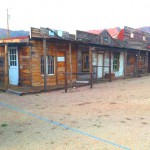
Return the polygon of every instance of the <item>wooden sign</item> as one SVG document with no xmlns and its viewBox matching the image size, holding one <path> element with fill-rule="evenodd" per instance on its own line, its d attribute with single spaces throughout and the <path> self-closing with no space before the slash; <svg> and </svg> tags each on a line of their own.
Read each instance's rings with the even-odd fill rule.
<svg viewBox="0 0 150 150">
<path fill-rule="evenodd" d="M 57 57 L 57 62 L 64 62 L 65 61 L 65 57 Z"/>
</svg>

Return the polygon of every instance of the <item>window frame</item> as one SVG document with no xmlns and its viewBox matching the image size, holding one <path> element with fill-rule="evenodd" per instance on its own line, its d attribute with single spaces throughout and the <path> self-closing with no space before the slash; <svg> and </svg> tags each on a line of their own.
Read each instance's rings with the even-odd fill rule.
<svg viewBox="0 0 150 150">
<path fill-rule="evenodd" d="M 55 75 L 55 56 L 49 55 L 46 56 L 46 74 L 50 76 L 50 75 Z M 40 64 L 40 67 L 41 67 L 41 75 L 44 75 L 44 56 L 42 54 L 40 58 L 40 62 L 41 64 Z M 52 57 L 53 58 L 53 63 L 52 63 L 53 64 L 53 69 L 52 70 L 53 70 L 53 73 L 48 73 L 49 72 L 49 66 L 52 66 L 48 64 L 48 57 Z M 41 60 L 41 58 L 43 57 L 43 60 Z M 43 61 L 43 62 L 42 61 Z M 41 62 L 42 62 L 42 63 Z M 42 64 L 43 63 L 43 64 Z M 42 68 L 43 67 L 43 68 Z"/>
<path fill-rule="evenodd" d="M 89 64 L 90 66 L 89 61 L 89 54 L 87 53 L 83 53 L 82 56 L 82 71 L 84 72 L 88 72 L 90 68 L 90 67 Z M 88 57 L 88 68 L 85 68 L 86 64 L 85 66 L 86 60 L 85 62 L 87 55 Z"/>
<path fill-rule="evenodd" d="M 119 71 L 120 61 L 120 53 L 113 53 L 113 71 L 115 72 Z M 116 56 L 117 56 L 117 57 L 116 58 Z"/>
</svg>

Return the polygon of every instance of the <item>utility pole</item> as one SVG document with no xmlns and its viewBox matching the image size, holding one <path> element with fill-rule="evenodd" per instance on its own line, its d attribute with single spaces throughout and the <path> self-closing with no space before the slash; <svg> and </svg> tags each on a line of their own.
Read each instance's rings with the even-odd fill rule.
<svg viewBox="0 0 150 150">
<path fill-rule="evenodd" d="M 9 27 L 9 19 L 8 8 L 7 11 L 7 38 L 11 37 L 10 36 Z"/>
</svg>

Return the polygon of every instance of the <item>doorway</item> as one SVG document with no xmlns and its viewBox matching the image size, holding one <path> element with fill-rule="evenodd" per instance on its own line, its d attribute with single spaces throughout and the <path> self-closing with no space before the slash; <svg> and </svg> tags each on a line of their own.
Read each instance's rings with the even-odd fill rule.
<svg viewBox="0 0 150 150">
<path fill-rule="evenodd" d="M 19 79 L 19 74 L 18 59 L 18 51 L 17 47 L 10 47 L 8 50 L 8 57 L 9 71 L 9 84 L 16 85 L 18 85 Z"/>
<path fill-rule="evenodd" d="M 103 74 L 103 54 L 98 54 L 97 60 L 98 58 L 97 62 L 98 60 L 97 64 L 98 62 L 97 73 L 97 78 L 102 78 Z"/>
</svg>

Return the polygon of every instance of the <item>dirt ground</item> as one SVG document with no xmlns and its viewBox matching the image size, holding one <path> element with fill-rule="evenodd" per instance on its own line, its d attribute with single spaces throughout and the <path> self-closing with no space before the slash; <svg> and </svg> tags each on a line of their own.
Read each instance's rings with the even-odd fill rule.
<svg viewBox="0 0 150 150">
<path fill-rule="evenodd" d="M 127 149 L 138 150 L 150 150 L 150 76 L 145 77 L 114 81 L 110 83 L 106 83 L 94 84 L 94 86 L 91 90 L 88 86 L 73 89 L 64 94 L 64 90 L 46 93 L 42 93 L 33 95 L 18 96 L 4 93 L 0 93 L 0 149 L 3 150 L 123 150 Z M 98 139 L 90 137 L 92 136 L 98 137 Z M 3 104 L 9 104 L 4 107 Z M 14 105 L 15 107 L 7 108 Z M 57 124 L 57 122 L 61 123 L 63 124 Z"/>
</svg>

